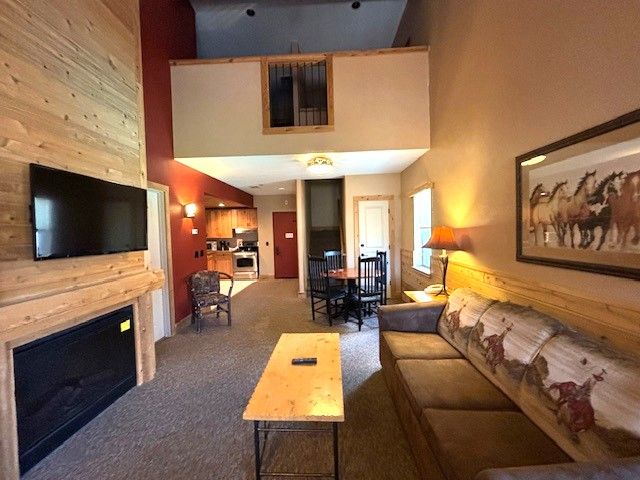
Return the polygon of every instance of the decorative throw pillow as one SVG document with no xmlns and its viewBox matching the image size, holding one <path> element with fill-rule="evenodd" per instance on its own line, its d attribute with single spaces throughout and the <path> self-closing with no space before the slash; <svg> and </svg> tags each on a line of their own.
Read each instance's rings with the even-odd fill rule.
<svg viewBox="0 0 640 480">
<path fill-rule="evenodd" d="M 499 302 L 491 306 L 482 316 L 471 333 L 468 346 L 468 356 L 471 362 L 488 378 L 514 401 L 519 393 L 520 383 L 527 367 L 538 353 L 544 344 L 563 327 L 557 320 L 530 308 L 516 304 Z"/>
<path fill-rule="evenodd" d="M 459 288 L 454 291 L 449 298 L 446 306 L 439 320 L 438 327 L 439 334 L 466 356 L 467 352 L 467 344 L 470 333 L 482 315 L 495 301 L 482 296 L 467 288 Z"/>
<path fill-rule="evenodd" d="M 578 461 L 605 459 L 640 455 L 640 389 L 638 385 L 640 377 L 640 359 L 617 351 L 579 333 L 568 331 L 557 335 L 545 344 L 536 358 L 527 369 L 521 387 L 520 407 L 531 418 L 573 458 Z"/>
</svg>

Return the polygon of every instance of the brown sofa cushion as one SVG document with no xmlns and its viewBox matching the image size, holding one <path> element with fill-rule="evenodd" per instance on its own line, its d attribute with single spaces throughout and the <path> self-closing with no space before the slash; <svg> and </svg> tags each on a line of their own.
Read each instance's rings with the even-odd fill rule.
<svg viewBox="0 0 640 480">
<path fill-rule="evenodd" d="M 471 480 L 481 471 L 490 468 L 497 468 L 569 462 L 570 458 L 548 437 L 522 413 L 511 411 L 485 411 L 424 409 L 421 418 L 421 422 L 442 469 L 449 480 Z"/>
<path fill-rule="evenodd" d="M 415 413 L 419 417 L 424 408 L 466 409 L 489 410 L 513 410 L 517 409 L 513 402 L 481 374 L 465 359 L 450 359 L 428 360 L 405 359 L 399 360 L 396 364 L 404 390 L 410 401 Z"/>
<path fill-rule="evenodd" d="M 392 355 L 396 359 L 438 359 L 461 358 L 463 357 L 456 349 L 440 336 L 436 334 L 419 333 L 386 331 L 381 334 L 389 349 Z"/>
</svg>

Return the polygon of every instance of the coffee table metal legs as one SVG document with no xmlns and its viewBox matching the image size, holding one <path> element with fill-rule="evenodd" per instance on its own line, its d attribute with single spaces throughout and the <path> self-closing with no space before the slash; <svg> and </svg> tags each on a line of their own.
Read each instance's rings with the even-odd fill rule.
<svg viewBox="0 0 640 480">
<path fill-rule="evenodd" d="M 339 471 L 339 460 L 338 437 L 338 422 L 333 422 L 333 445 L 334 467 L 334 473 L 333 478 L 337 480 L 340 478 Z"/>
<path fill-rule="evenodd" d="M 338 428 L 338 422 L 332 422 L 332 429 L 330 430 L 323 428 L 303 428 L 267 427 L 266 421 L 264 427 L 260 427 L 260 421 L 254 421 L 255 472 L 256 476 L 256 480 L 260 480 L 264 477 L 303 477 L 326 478 L 340 479 L 339 468 Z M 333 474 L 317 473 L 312 472 L 304 473 L 262 472 L 262 456 L 260 434 L 264 433 L 266 442 L 268 433 L 273 432 L 299 433 L 304 432 L 327 433 L 332 433 L 333 441 L 333 448 L 334 470 Z"/>
</svg>

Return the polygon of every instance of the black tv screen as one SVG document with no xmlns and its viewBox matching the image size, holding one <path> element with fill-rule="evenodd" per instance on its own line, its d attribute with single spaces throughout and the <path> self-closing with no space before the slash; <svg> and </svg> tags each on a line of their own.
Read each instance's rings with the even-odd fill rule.
<svg viewBox="0 0 640 480">
<path fill-rule="evenodd" d="M 145 189 L 113 183 L 74 173 L 31 164 L 30 176 L 34 256 L 34 260 L 39 260 L 114 253 L 147 249 L 147 206 Z"/>
</svg>

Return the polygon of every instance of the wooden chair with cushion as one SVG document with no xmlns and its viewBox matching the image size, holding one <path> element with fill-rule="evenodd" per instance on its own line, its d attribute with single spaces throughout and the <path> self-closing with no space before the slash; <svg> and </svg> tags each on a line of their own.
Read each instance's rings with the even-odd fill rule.
<svg viewBox="0 0 640 480">
<path fill-rule="evenodd" d="M 197 332 L 201 332 L 201 326 L 203 314 L 203 309 L 207 308 L 216 307 L 216 318 L 219 319 L 221 311 L 225 313 L 227 317 L 227 324 L 231 326 L 231 294 L 233 287 L 233 277 L 223 272 L 203 270 L 192 274 L 189 280 L 189 287 L 192 305 L 192 324 L 195 323 Z M 225 279 L 231 281 L 228 292 L 224 294 L 220 292 L 220 279 Z"/>
<path fill-rule="evenodd" d="M 311 301 L 312 317 L 315 322 L 315 313 L 324 314 L 330 326 L 333 326 L 333 318 L 339 314 L 344 307 L 343 303 L 347 293 L 341 285 L 335 286 L 330 283 L 330 278 L 326 275 L 329 269 L 327 259 L 320 257 L 314 257 L 310 255 L 308 258 L 309 286 Z"/>
<path fill-rule="evenodd" d="M 376 255 L 375 257 L 359 258 L 358 265 L 358 278 L 355 292 L 352 292 L 349 302 L 358 321 L 358 329 L 360 332 L 363 322 L 363 316 L 366 314 L 371 315 L 375 307 L 382 303 L 382 298 L 383 292 L 380 277 L 383 268 L 380 256 Z"/>
</svg>

